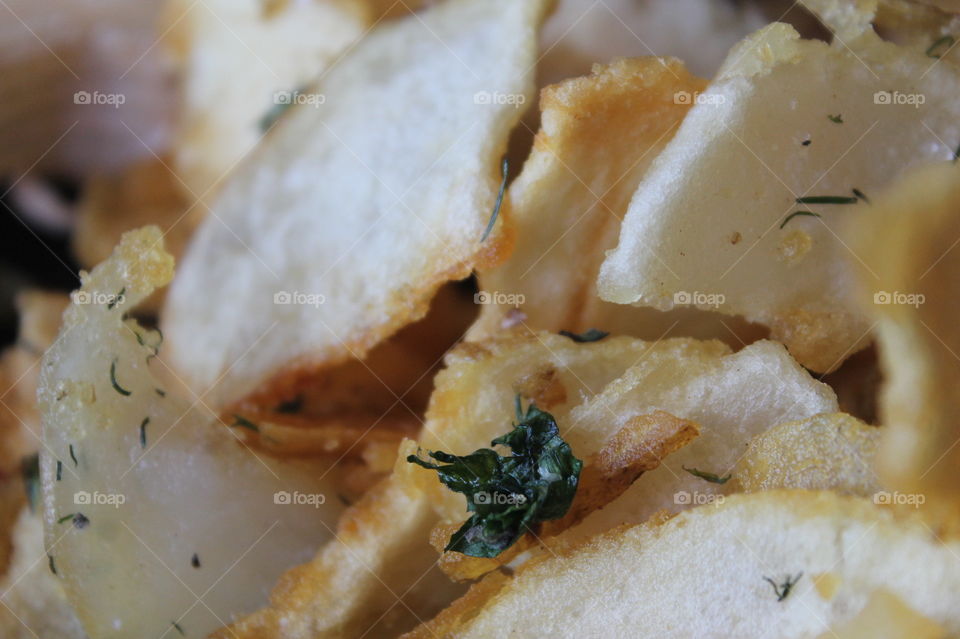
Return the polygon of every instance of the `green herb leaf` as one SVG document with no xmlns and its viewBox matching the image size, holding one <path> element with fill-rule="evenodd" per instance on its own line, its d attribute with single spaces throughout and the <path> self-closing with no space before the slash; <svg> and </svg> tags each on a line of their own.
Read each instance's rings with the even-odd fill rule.
<svg viewBox="0 0 960 639">
<path fill-rule="evenodd" d="M 161 398 L 166 397 L 166 391 L 163 390 L 159 388 L 155 388 L 155 391 L 158 396 L 163 397 Z"/>
<path fill-rule="evenodd" d="M 31 512 L 36 512 L 36 507 L 39 500 L 40 492 L 40 481 L 39 454 L 34 454 L 21 459 L 21 474 L 28 503 Z"/>
<path fill-rule="evenodd" d="M 83 529 L 91 522 L 84 514 L 77 512 L 79 513 L 73 513 L 64 516 L 57 520 L 58 525 L 64 523 L 67 521 L 71 521 L 76 529 Z"/>
<path fill-rule="evenodd" d="M 234 414 L 234 427 L 240 427 L 248 429 L 253 431 L 259 433 L 260 430 L 258 425 L 251 421 L 239 415 Z"/>
<path fill-rule="evenodd" d="M 408 456 L 407 461 L 438 472 L 440 481 L 450 489 L 466 496 L 468 511 L 473 513 L 460 529 L 454 534 L 445 549 L 476 557 L 495 557 L 508 548 L 537 523 L 563 517 L 569 509 L 577 489 L 582 462 L 574 456 L 569 445 L 561 438 L 555 418 L 531 404 L 510 432 L 492 441 L 490 446 L 505 445 L 513 452 L 508 458 L 491 449 L 480 449 L 466 456 L 459 456 L 437 451 L 427 452 L 430 457 L 443 465 L 425 461 L 417 455 Z"/>
<path fill-rule="evenodd" d="M 116 369 L 117 359 L 114 359 L 111 364 L 110 373 L 110 377 L 111 383 L 113 387 L 116 391 L 122 395 L 127 396 L 131 396 L 131 391 L 124 388 L 119 385 L 116 379 Z"/>
<path fill-rule="evenodd" d="M 174 620 L 171 624 L 174 628 L 181 636 L 185 636 L 185 633 L 182 627 L 175 621 Z"/>
<path fill-rule="evenodd" d="M 833 204 L 844 205 L 855 204 L 859 201 L 857 197 L 838 196 L 809 196 L 805 197 L 796 198 L 796 203 L 803 204 Z"/>
<path fill-rule="evenodd" d="M 592 328 L 580 334 L 577 334 L 563 330 L 559 331 L 560 335 L 567 337 L 577 343 L 587 343 L 599 341 L 608 336 L 610 333 L 594 328 Z"/>
<path fill-rule="evenodd" d="M 945 35 L 932 43 L 925 53 L 929 57 L 937 59 L 954 45 L 955 41 L 954 37 L 950 35 Z M 937 51 L 942 49 L 942 53 L 937 53 Z"/>
<path fill-rule="evenodd" d="M 107 306 L 108 310 L 111 310 L 122 300 L 126 290 L 124 285 L 120 290 L 108 304 Z"/>
<path fill-rule="evenodd" d="M 198 569 L 201 567 L 201 563 L 199 557 L 197 553 L 194 553 L 191 558 L 191 566 L 196 569 Z"/>
<path fill-rule="evenodd" d="M 69 444 L 68 448 L 70 457 L 76 467 L 78 467 L 78 461 L 76 456 L 75 453 L 73 444 Z"/>
<path fill-rule="evenodd" d="M 795 217 L 800 216 L 806 216 L 821 217 L 821 215 L 817 213 L 809 211 L 802 210 L 800 211 L 796 211 L 787 216 L 778 228 L 783 229 L 788 222 Z"/>
<path fill-rule="evenodd" d="M 147 427 L 150 421 L 150 417 L 145 417 L 141 423 L 139 430 L 141 447 L 145 449 L 147 445 L 146 427 Z"/>
<path fill-rule="evenodd" d="M 863 192 L 856 188 L 852 188 L 852 192 L 856 198 L 870 205 L 870 202 L 866 195 Z"/>
<path fill-rule="evenodd" d="M 56 465 L 56 481 L 61 481 L 62 479 L 62 470 L 63 466 L 62 462 L 63 461 L 57 460 Z"/>
<path fill-rule="evenodd" d="M 843 124 L 844 122 L 841 114 L 836 114 L 838 115 L 828 115 L 828 119 L 837 124 Z"/>
<path fill-rule="evenodd" d="M 683 470 L 697 477 L 709 482 L 722 485 L 726 483 L 731 477 L 730 473 L 722 478 L 716 474 L 699 470 L 695 468 L 687 468 L 686 466 L 682 466 Z"/>
<path fill-rule="evenodd" d="M 772 579 L 768 577 L 763 577 L 764 580 L 771 584 L 777 597 L 777 601 L 781 602 L 788 597 L 792 589 L 803 575 L 803 572 L 799 572 L 794 578 L 788 575 L 782 583 L 778 584 Z"/>
<path fill-rule="evenodd" d="M 49 569 L 53 575 L 57 575 L 57 572 L 53 555 L 47 553 Z"/>
<path fill-rule="evenodd" d="M 497 199 L 487 226 L 480 241 L 481 243 L 485 241 L 493 230 L 495 223 L 498 218 L 502 204 L 508 179 L 509 169 L 509 163 L 507 157 L 502 158 L 502 178 Z"/>
</svg>

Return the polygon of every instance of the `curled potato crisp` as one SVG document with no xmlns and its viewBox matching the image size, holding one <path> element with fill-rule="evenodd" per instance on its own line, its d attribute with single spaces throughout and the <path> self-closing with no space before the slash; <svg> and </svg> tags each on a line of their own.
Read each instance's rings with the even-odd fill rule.
<svg viewBox="0 0 960 639">
<path fill-rule="evenodd" d="M 658 636 L 675 637 L 709 636 L 768 637 L 773 627 L 778 637 L 814 637 L 849 620 L 864 608 L 872 593 L 884 588 L 930 624 L 938 624 L 950 635 L 960 632 L 960 614 L 954 596 L 960 586 L 960 545 L 955 541 L 941 542 L 915 517 L 901 517 L 860 498 L 842 497 L 830 492 L 775 491 L 728 497 L 723 503 L 699 507 L 666 521 L 617 528 L 581 544 L 522 566 L 512 578 L 497 574 L 485 579 L 437 618 L 405 636 L 409 639 L 432 637 L 591 637 L 632 636 L 653 628 Z M 550 610 L 531 621 L 532 611 Z"/>
<path fill-rule="evenodd" d="M 850 229 L 852 244 L 872 271 L 863 270 L 861 284 L 864 307 L 875 319 L 885 383 L 880 394 L 880 418 L 885 427 L 878 455 L 878 468 L 889 487 L 935 511 L 945 521 L 960 522 L 960 485 L 956 470 L 960 461 L 958 416 L 960 412 L 960 397 L 956 391 L 960 382 L 960 329 L 956 320 L 960 313 L 960 299 L 956 292 L 960 274 L 960 256 L 955 243 L 960 233 L 960 171 L 954 163 L 927 167 L 910 175 L 877 200 L 874 210 L 859 216 Z"/>
<path fill-rule="evenodd" d="M 88 634 L 98 638 L 159 636 L 175 627 L 188 637 L 200 637 L 264 603 L 269 588 L 284 569 L 306 560 L 327 537 L 342 510 L 329 469 L 320 465 L 278 461 L 254 455 L 206 408 L 202 395 L 187 401 L 165 388 L 154 373 L 162 335 L 123 318 L 125 314 L 173 276 L 173 258 L 163 250 L 160 229 L 149 227 L 125 234 L 112 257 L 86 275 L 66 311 L 58 340 L 44 355 L 38 394 L 43 426 L 41 469 L 46 547 L 69 600 Z"/>
<path fill-rule="evenodd" d="M 951 158 L 960 136 L 960 72 L 952 64 L 939 64 L 921 51 L 882 41 L 864 21 L 839 29 L 836 44 L 801 40 L 791 27 L 775 22 L 734 47 L 716 79 L 704 93 L 690 97 L 696 104 L 638 188 L 623 224 L 618 247 L 609 254 L 600 271 L 599 290 L 604 300 L 663 309 L 693 306 L 735 315 L 769 326 L 772 338 L 784 343 L 802 365 L 817 372 L 829 372 L 869 342 L 870 321 L 854 301 L 857 254 L 838 236 L 842 223 L 854 213 L 870 208 L 871 196 L 911 167 Z"/>
<path fill-rule="evenodd" d="M 511 129 L 532 97 L 537 29 L 549 4 L 543 0 L 453 0 L 429 8 L 417 15 L 379 24 L 341 59 L 308 94 L 313 103 L 295 105 L 251 159 L 235 172 L 192 241 L 170 293 L 163 320 L 173 366 L 196 389 L 210 392 L 211 403 L 226 406 L 265 386 L 293 383 L 298 374 L 363 356 L 378 343 L 425 314 L 432 296 L 445 281 L 466 277 L 475 265 L 496 262 L 507 247 L 500 231 L 481 241 L 497 195 L 499 161 Z M 230 304 L 197 304 L 215 290 Z"/>
</svg>

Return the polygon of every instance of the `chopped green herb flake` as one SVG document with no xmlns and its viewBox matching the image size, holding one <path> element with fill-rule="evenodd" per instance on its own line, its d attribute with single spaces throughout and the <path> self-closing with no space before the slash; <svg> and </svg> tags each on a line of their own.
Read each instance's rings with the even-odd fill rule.
<svg viewBox="0 0 960 639">
<path fill-rule="evenodd" d="M 955 44 L 955 38 L 950 35 L 945 35 L 932 43 L 925 53 L 929 57 L 939 59 L 943 53 L 945 53 Z"/>
<path fill-rule="evenodd" d="M 117 361 L 115 358 L 111 364 L 110 373 L 111 384 L 116 391 L 122 395 L 127 396 L 131 396 L 131 391 L 124 388 L 119 385 L 116 379 L 116 367 Z"/>
<path fill-rule="evenodd" d="M 682 466 L 683 469 L 690 474 L 709 482 L 722 485 L 726 483 L 731 478 L 731 474 L 721 477 L 716 474 L 699 470 L 695 468 L 687 468 L 686 466 Z"/>
<path fill-rule="evenodd" d="M 821 215 L 815 212 L 800 210 L 802 211 L 796 211 L 787 216 L 778 228 L 783 229 L 788 222 L 795 217 L 800 216 L 804 216 L 821 217 Z"/>
<path fill-rule="evenodd" d="M 828 118 L 833 122 L 837 124 L 843 124 L 844 122 L 841 114 L 837 114 L 839 115 L 828 115 Z"/>
<path fill-rule="evenodd" d="M 125 293 L 125 287 L 122 287 L 119 291 L 107 305 L 108 310 L 112 310 L 116 305 L 122 301 Z"/>
<path fill-rule="evenodd" d="M 955 149 L 954 154 L 953 161 L 956 162 L 960 159 L 960 145 L 957 145 L 959 146 Z"/>
<path fill-rule="evenodd" d="M 78 467 L 78 462 L 74 449 L 73 444 L 70 444 L 68 447 L 70 457 L 76 467 Z"/>
<path fill-rule="evenodd" d="M 509 162 L 507 156 L 502 159 L 501 171 L 502 169 L 502 178 L 496 202 L 487 226 L 481 238 L 481 243 L 485 241 L 491 233 L 498 218 L 502 204 L 508 179 L 509 169 Z"/>
<path fill-rule="evenodd" d="M 163 390 L 159 388 L 156 388 L 155 390 L 156 394 L 160 396 L 161 397 L 166 397 L 166 392 Z"/>
<path fill-rule="evenodd" d="M 171 623 L 174 628 L 181 636 L 185 636 L 185 633 L 183 629 L 176 621 L 172 622 Z"/>
<path fill-rule="evenodd" d="M 49 569 L 53 575 L 57 575 L 57 571 L 56 569 L 54 557 L 48 553 L 47 553 Z"/>
<path fill-rule="evenodd" d="M 811 145 L 812 141 L 810 138 L 806 139 L 802 142 L 800 143 L 804 146 L 808 146 Z"/>
<path fill-rule="evenodd" d="M 145 417 L 141 423 L 139 430 L 139 434 L 141 447 L 145 449 L 147 444 L 147 440 L 146 429 L 150 421 L 150 417 Z"/>
<path fill-rule="evenodd" d="M 792 589 L 803 575 L 803 572 L 799 572 L 794 578 L 788 575 L 782 583 L 778 584 L 772 579 L 768 577 L 763 577 L 763 579 L 771 585 L 777 597 L 777 601 L 781 602 L 788 597 Z"/>
<path fill-rule="evenodd" d="M 275 408 L 275 412 L 283 414 L 297 414 L 302 410 L 304 402 L 304 395 L 299 395 L 294 398 L 279 403 Z"/>
<path fill-rule="evenodd" d="M 235 420 L 233 426 L 245 428 L 259 433 L 259 426 L 253 422 L 239 415 L 234 414 L 234 418 Z"/>
<path fill-rule="evenodd" d="M 491 449 L 480 449 L 466 456 L 459 456 L 437 451 L 428 452 L 429 457 L 443 464 L 426 461 L 417 455 L 408 456 L 407 461 L 438 472 L 440 481 L 450 489 L 467 497 L 467 510 L 473 513 L 460 529 L 454 533 L 445 549 L 476 557 L 495 557 L 508 548 L 537 523 L 560 518 L 566 514 L 575 496 L 583 463 L 574 456 L 568 444 L 561 438 L 556 421 L 552 416 L 531 404 L 512 431 L 492 441 L 490 446 L 505 445 L 513 452 L 508 458 Z"/>
<path fill-rule="evenodd" d="M 855 204 L 859 201 L 857 197 L 839 196 L 808 196 L 804 197 L 796 198 L 796 203 L 801 204 L 831 204 L 844 205 Z"/>
<path fill-rule="evenodd" d="M 191 566 L 196 569 L 200 569 L 201 565 L 199 557 L 197 553 L 194 553 L 191 558 Z"/>
<path fill-rule="evenodd" d="M 90 522 L 89 518 L 79 512 L 77 513 L 72 513 L 64 516 L 57 520 L 57 524 L 62 524 L 71 520 L 75 528 L 82 529 L 86 527 Z"/>
<path fill-rule="evenodd" d="M 592 328 L 580 334 L 576 334 L 569 331 L 560 330 L 559 334 L 563 336 L 567 337 L 577 343 L 586 343 L 599 341 L 608 336 L 610 333 L 594 328 Z"/>
<path fill-rule="evenodd" d="M 71 520 L 75 517 L 75 513 L 73 513 L 63 516 L 57 520 L 57 524 L 61 524 L 67 522 L 65 521 Z"/>
<path fill-rule="evenodd" d="M 62 479 L 62 470 L 63 466 L 62 462 L 63 461 L 57 460 L 56 465 L 56 481 L 61 481 Z"/>
<path fill-rule="evenodd" d="M 856 188 L 852 188 L 852 192 L 856 198 L 868 204 L 871 202 L 864 193 Z"/>
</svg>

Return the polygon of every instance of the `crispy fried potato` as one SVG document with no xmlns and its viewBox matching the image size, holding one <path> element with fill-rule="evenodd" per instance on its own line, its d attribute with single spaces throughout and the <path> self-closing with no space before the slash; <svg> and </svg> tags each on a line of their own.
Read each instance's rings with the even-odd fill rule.
<svg viewBox="0 0 960 639">
<path fill-rule="evenodd" d="M 41 516 L 24 509 L 20 514 L 14 533 L 14 561 L 5 577 L 0 580 L 0 634 L 6 639 L 83 639 L 87 637 L 68 602 L 61 584 L 51 570 L 56 568 L 56 564 L 49 560 L 43 544 L 43 525 Z"/>
<path fill-rule="evenodd" d="M 821 373 L 835 369 L 846 357 L 869 344 L 870 321 L 853 302 L 855 254 L 838 238 L 839 225 L 858 209 L 869 208 L 868 198 L 910 167 L 952 157 L 959 138 L 960 72 L 951 64 L 937 64 L 922 52 L 881 41 L 864 23 L 857 23 L 860 33 L 847 28 L 834 46 L 803 40 L 786 24 L 772 24 L 733 49 L 717 78 L 697 102 L 636 193 L 621 230 L 620 243 L 600 268 L 599 291 L 605 300 L 664 309 L 691 304 L 765 324 L 804 366 Z M 851 198 L 849 205 L 795 201 L 820 196 Z M 819 215 L 794 215 L 802 210 Z"/>
<path fill-rule="evenodd" d="M 180 56 L 184 84 L 178 135 L 175 146 L 175 166 L 183 181 L 175 186 L 183 189 L 190 200 L 203 199 L 214 191 L 263 137 L 262 118 L 286 104 L 283 100 L 313 81 L 328 69 L 370 24 L 364 4 L 358 0 L 312 0 L 308 2 L 265 2 L 261 0 L 172 0 L 164 16 L 170 27 L 171 46 Z"/>
<path fill-rule="evenodd" d="M 818 639 L 940 639 L 948 636 L 942 627 L 908 606 L 901 598 L 885 589 L 881 588 L 871 594 L 867 603 L 855 618 L 839 624 L 820 635 Z"/>
<path fill-rule="evenodd" d="M 537 28 L 549 3 L 544 0 L 452 0 L 410 17 L 379 25 L 336 64 L 316 87 L 324 104 L 294 106 L 252 160 L 236 172 L 196 235 L 169 296 L 164 318 L 174 367 L 215 406 L 228 405 L 273 382 L 278 388 L 295 381 L 297 375 L 363 356 L 377 344 L 426 313 L 430 299 L 444 282 L 467 276 L 475 265 L 494 264 L 508 247 L 498 230 L 483 244 L 481 240 L 496 197 L 499 158 L 533 88 Z M 225 305 L 200 303 L 215 289 L 231 302 Z"/>
<path fill-rule="evenodd" d="M 869 426 L 851 416 L 841 413 L 815 415 L 807 419 L 789 422 L 775 426 L 753 438 L 733 472 L 734 488 L 746 492 L 794 488 L 813 490 L 832 490 L 841 494 L 868 497 L 875 495 L 882 488 L 873 466 L 882 429 Z"/>
<path fill-rule="evenodd" d="M 872 592 L 883 588 L 952 635 L 960 631 L 960 613 L 953 594 L 960 588 L 960 543 L 938 541 L 916 517 L 898 519 L 894 513 L 857 498 L 841 497 L 829 492 L 779 491 L 729 497 L 724 504 L 695 508 L 663 523 L 618 528 L 576 547 L 521 567 L 512 579 L 498 575 L 482 582 L 437 618 L 405 637 L 585 637 L 633 636 L 647 628 L 661 637 L 709 636 L 766 637 L 774 627 L 778 637 L 814 637 L 862 611 Z"/>
<path fill-rule="evenodd" d="M 151 227 L 125 234 L 112 257 L 88 274 L 82 274 L 82 287 L 66 311 L 59 338 L 44 356 L 38 394 L 43 423 L 44 447 L 41 462 L 46 543 L 68 597 L 89 635 L 102 638 L 160 636 L 175 624 L 196 637 L 220 627 L 227 618 L 252 611 L 265 602 L 267 590 L 283 570 L 306 559 L 332 532 L 332 527 L 343 508 L 334 496 L 336 486 L 324 465 L 277 461 L 253 455 L 210 413 L 200 397 L 191 402 L 165 391 L 152 371 L 161 336 L 123 316 L 173 276 L 173 258 L 163 250 L 160 229 Z"/>
<path fill-rule="evenodd" d="M 480 275 L 482 314 L 468 336 L 473 340 L 491 336 L 512 323 L 518 308 L 524 327 L 539 330 L 581 332 L 596 326 L 612 333 L 654 339 L 673 334 L 736 341 L 739 333 L 749 334 L 739 322 L 691 309 L 669 313 L 603 302 L 596 293 L 596 278 L 606 251 L 615 245 L 621 221 L 643 175 L 673 135 L 691 105 L 676 98 L 681 94 L 695 95 L 704 88 L 706 82 L 689 74 L 679 61 L 651 58 L 621 59 L 607 66 L 597 65 L 590 76 L 577 78 L 544 89 L 541 95 L 542 125 L 524 169 L 509 190 L 503 214 L 516 231 L 514 251 L 503 265 Z"/>
<path fill-rule="evenodd" d="M 446 514 L 451 520 L 462 516 L 465 507 L 451 493 L 441 494 L 435 475 L 404 460 L 416 447 L 401 447 L 396 471 L 362 498 L 341 520 L 335 538 L 309 563 L 285 574 L 272 597 L 272 606 L 222 631 L 218 637 L 240 639 L 276 636 L 281 627 L 287 639 L 312 639 L 358 635 L 376 630 L 399 632 L 434 614 L 463 592 L 436 566 L 438 555 L 428 542 L 431 532 Z M 561 420 L 582 397 L 594 394 L 651 350 L 677 360 L 725 350 L 721 344 L 677 340 L 652 345 L 627 338 L 613 338 L 590 344 L 578 344 L 564 337 L 542 334 L 535 336 L 509 337 L 482 343 L 462 343 L 446 357 L 447 368 L 438 375 L 421 443 L 423 447 L 466 453 L 483 446 L 509 428 L 514 395 L 519 391 Z M 443 511 L 444 505 L 435 500 L 453 498 L 452 511 Z"/>
<path fill-rule="evenodd" d="M 880 399 L 880 415 L 885 427 L 877 464 L 889 488 L 924 497 L 926 507 L 954 520 L 960 515 L 960 483 L 955 472 L 960 460 L 958 417 L 960 413 L 960 361 L 960 333 L 956 319 L 960 314 L 960 299 L 955 293 L 960 272 L 960 254 L 954 245 L 960 233 L 960 169 L 952 163 L 927 168 L 910 175 L 876 202 L 872 210 L 858 217 L 850 232 L 851 244 L 871 270 L 863 269 L 861 283 L 864 306 L 875 318 L 885 380 Z"/>
</svg>

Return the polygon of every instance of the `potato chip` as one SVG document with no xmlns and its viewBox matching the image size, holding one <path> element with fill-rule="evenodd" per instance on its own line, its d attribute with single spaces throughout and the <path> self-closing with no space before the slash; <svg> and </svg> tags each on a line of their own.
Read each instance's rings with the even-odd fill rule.
<svg viewBox="0 0 960 639">
<path fill-rule="evenodd" d="M 596 65 L 591 76 L 573 79 L 542 90 L 542 125 L 531 156 L 509 190 L 503 213 L 516 231 L 514 250 L 505 264 L 479 276 L 482 314 L 468 336 L 474 340 L 497 333 L 520 311 L 523 327 L 552 331 L 566 330 L 579 333 L 595 327 L 613 333 L 655 339 L 671 334 L 736 341 L 739 334 L 747 333 L 741 324 L 729 318 L 716 319 L 696 310 L 665 313 L 603 302 L 596 294 L 596 279 L 605 251 L 613 247 L 632 194 L 650 165 L 670 139 L 692 104 L 682 97 L 699 93 L 706 83 L 690 75 L 677 60 L 652 58 L 620 59 L 607 66 Z"/>
<path fill-rule="evenodd" d="M 945 517 L 956 518 L 960 501 L 960 487 L 955 470 L 960 461 L 956 415 L 960 414 L 960 398 L 956 392 L 960 379 L 960 331 L 955 320 L 960 312 L 960 302 L 954 293 L 960 272 L 960 256 L 954 244 L 960 232 L 960 170 L 953 163 L 928 167 L 909 176 L 880 198 L 869 213 L 858 216 L 850 234 L 852 245 L 868 266 L 862 270 L 861 286 L 866 309 L 876 320 L 880 354 L 885 381 L 880 398 L 880 418 L 885 427 L 877 462 L 883 478 L 899 499 L 922 503 Z"/>
<path fill-rule="evenodd" d="M 960 543 L 938 541 L 918 518 L 901 518 L 862 499 L 838 496 L 830 492 L 777 491 L 730 497 L 722 504 L 697 508 L 662 523 L 622 527 L 596 537 L 582 545 L 522 566 L 511 579 L 496 575 L 485 580 L 436 619 L 404 637 L 411 639 L 423 637 L 568 637 L 633 636 L 647 628 L 667 637 L 719 636 L 738 637 L 768 637 L 773 627 L 778 637 L 813 637 L 863 611 L 871 593 L 883 588 L 951 635 L 960 631 L 960 614 L 953 595 L 960 586 Z"/>
<path fill-rule="evenodd" d="M 959 71 L 920 52 L 882 41 L 860 21 L 857 35 L 848 27 L 834 45 L 801 40 L 790 26 L 775 23 L 748 38 L 732 51 L 717 78 L 705 92 L 689 98 L 696 104 L 637 190 L 621 230 L 620 243 L 600 268 L 600 296 L 610 301 L 665 309 L 693 306 L 735 315 L 770 326 L 772 338 L 782 341 L 803 366 L 818 372 L 834 370 L 846 357 L 869 344 L 870 321 L 852 301 L 857 254 L 840 239 L 836 229 L 859 209 L 868 209 L 874 193 L 911 167 L 952 157 L 960 135 Z"/>
<path fill-rule="evenodd" d="M 68 602 L 62 586 L 53 572 L 57 565 L 48 558 L 43 542 L 43 525 L 41 516 L 24 509 L 20 514 L 14 533 L 14 561 L 6 575 L 0 582 L 0 634 L 6 639 L 30 639 L 45 638 L 68 639 L 83 639 L 87 637 Z"/>
<path fill-rule="evenodd" d="M 372 347 L 425 313 L 431 298 L 442 283 L 467 276 L 475 265 L 494 263 L 507 248 L 501 232 L 481 241 L 496 198 L 499 159 L 532 91 L 537 27 L 548 5 L 542 0 L 453 0 L 425 10 L 422 14 L 379 25 L 336 64 L 310 94 L 317 104 L 294 107 L 252 159 L 236 172 L 192 242 L 164 311 L 173 367 L 216 406 L 228 405 L 273 382 L 278 386 L 293 382 L 299 373 L 363 357 Z M 214 290 L 229 304 L 202 304 Z"/>
<path fill-rule="evenodd" d="M 178 398 L 154 375 L 161 336 L 124 315 L 173 276 L 173 258 L 162 249 L 161 231 L 155 226 L 125 234 L 112 257 L 82 278 L 82 288 L 73 295 L 57 340 L 44 356 L 38 394 L 43 423 L 44 446 L 41 461 L 46 544 L 68 597 L 90 637 L 157 637 L 177 627 L 193 636 L 203 636 L 234 616 L 252 611 L 265 602 L 268 588 L 285 569 L 307 559 L 327 537 L 342 510 L 328 463 L 282 462 L 251 454 L 205 406 L 203 397 Z"/>
<path fill-rule="evenodd" d="M 747 492 L 793 488 L 813 490 L 832 490 L 841 494 L 868 497 L 876 496 L 882 488 L 873 466 L 882 431 L 843 413 L 817 415 L 809 418 L 777 425 L 753 438 L 746 452 L 737 463 L 733 475 L 735 488 Z"/>
<path fill-rule="evenodd" d="M 369 25 L 363 2 L 351 0 L 316 0 L 309 2 L 265 2 L 261 0 L 205 0 L 199 3 L 186 0 L 174 0 L 166 9 L 166 20 L 170 26 L 171 47 L 179 53 L 184 81 L 178 138 L 175 145 L 175 166 L 183 182 L 177 184 L 191 200 L 202 199 L 214 192 L 231 172 L 257 144 L 272 124 L 269 114 L 317 96 L 301 91 L 334 64 L 352 42 L 359 38 Z"/>
</svg>

